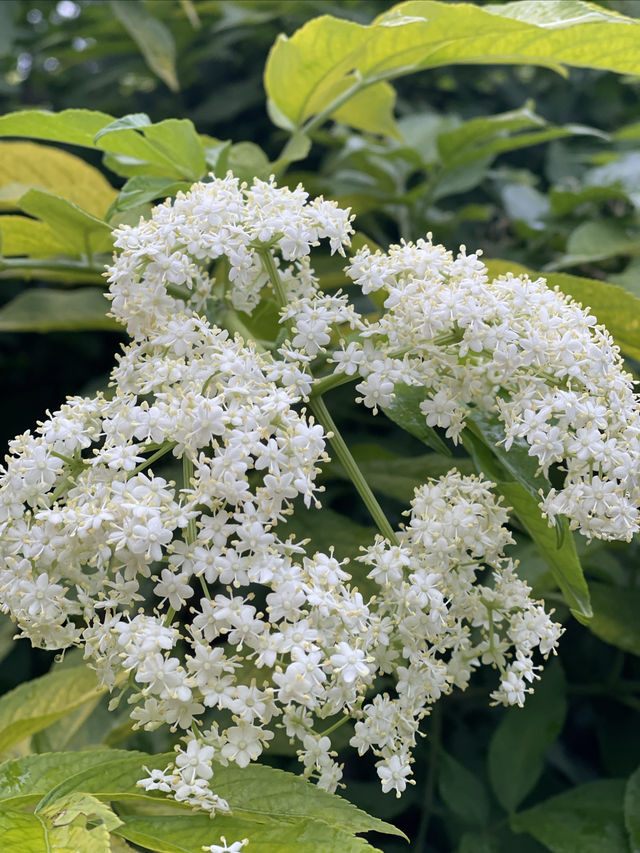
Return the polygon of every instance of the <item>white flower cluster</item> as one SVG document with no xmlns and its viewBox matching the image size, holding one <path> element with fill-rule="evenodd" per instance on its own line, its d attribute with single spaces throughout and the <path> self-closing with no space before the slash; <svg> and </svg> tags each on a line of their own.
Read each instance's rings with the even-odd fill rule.
<svg viewBox="0 0 640 853">
<path fill-rule="evenodd" d="M 361 249 L 353 258 L 347 273 L 365 294 L 383 289 L 385 312 L 375 322 L 362 321 L 361 341 L 354 341 L 333 356 L 337 370 L 363 378 L 357 388 L 365 405 L 374 408 L 390 404 L 397 382 L 424 388 L 426 396 L 421 406 L 427 425 L 445 428 L 447 436 L 458 442 L 471 409 L 496 410 L 505 427 L 507 450 L 515 439 L 524 438 L 545 475 L 553 464 L 565 472 L 562 488 L 550 490 L 541 505 L 552 522 L 559 513 L 568 516 L 571 526 L 588 537 L 629 540 L 640 528 L 640 404 L 611 337 L 586 310 L 556 289 L 549 289 L 544 279 L 533 280 L 511 274 L 491 280 L 477 256 L 463 251 L 455 258 L 443 246 L 427 241 L 391 246 L 387 254 Z"/>
<path fill-rule="evenodd" d="M 466 686 L 472 670 L 484 662 L 500 673 L 494 701 L 521 705 L 535 675 L 534 652 L 547 656 L 561 633 L 502 554 L 510 540 L 506 512 L 482 480 L 452 473 L 417 490 L 407 522 L 394 543 L 380 536 L 363 554 L 353 579 L 333 553 L 328 529 L 326 553 L 309 553 L 286 532 L 294 501 L 318 508 L 316 476 L 326 457 L 324 429 L 301 408 L 314 383 L 309 362 L 333 341 L 336 322 L 360 329 L 372 340 L 344 349 L 340 369 L 362 371 L 361 393 L 384 406 L 387 383 L 420 377 L 426 388 L 449 381 L 451 368 L 462 363 L 469 381 L 487 360 L 484 343 L 471 354 L 428 342 L 450 329 L 463 340 L 468 323 L 425 319 L 434 302 L 424 301 L 422 338 L 410 323 L 411 290 L 388 309 L 409 312 L 403 338 L 394 323 L 366 324 L 340 293 L 327 297 L 318 290 L 306 256 L 321 237 L 338 251 L 349 242 L 350 217 L 333 204 L 258 181 L 249 190 L 230 177 L 197 186 L 155 210 L 152 219 L 116 233 L 121 252 L 110 271 L 113 310 L 134 339 L 117 361 L 109 395 L 71 399 L 41 425 L 13 441 L 0 480 L 0 603 L 34 644 L 50 649 L 79 644 L 109 688 L 124 684 L 135 726 L 151 730 L 165 723 L 184 734 L 173 763 L 164 770 L 152 770 L 143 785 L 214 813 L 229 807 L 212 789 L 213 763 L 246 765 L 259 758 L 280 725 L 297 744 L 305 775 L 333 791 L 343 774 L 329 737 L 338 724 L 355 720 L 354 748 L 373 752 L 384 791 L 404 791 L 420 720 L 441 695 Z M 224 256 L 229 263 L 230 302 L 250 309 L 267 282 L 284 289 L 281 316 L 294 337 L 271 354 L 216 327 L 198 313 L 219 286 L 208 278 L 207 263 Z M 478 277 L 476 261 L 463 260 L 450 282 Z M 426 295 L 436 267 L 412 266 Z M 486 398 L 485 365 L 472 385 L 474 401 Z M 414 355 L 394 356 L 415 337 Z M 362 254 L 354 268 L 362 278 L 367 264 Z M 447 310 L 463 311 L 460 293 Z M 170 464 L 162 477 L 151 466 Z M 402 374 L 390 380 L 385 366 Z"/>
</svg>

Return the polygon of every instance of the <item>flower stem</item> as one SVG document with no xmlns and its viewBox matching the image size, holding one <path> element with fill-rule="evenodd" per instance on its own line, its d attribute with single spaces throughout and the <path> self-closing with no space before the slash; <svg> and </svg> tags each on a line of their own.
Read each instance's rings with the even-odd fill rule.
<svg viewBox="0 0 640 853">
<path fill-rule="evenodd" d="M 395 545 L 399 544 L 396 535 L 340 433 L 319 393 L 318 391 L 308 402 L 318 422 L 324 427 L 326 432 L 332 432 L 330 442 L 335 453 L 363 500 L 382 535 Z M 287 295 L 277 267 L 270 250 L 266 248 L 259 251 L 263 267 L 269 276 L 278 303 L 283 308 L 287 303 Z M 325 390 L 330 390 L 325 385 Z"/>
<path fill-rule="evenodd" d="M 336 456 L 344 468 L 359 493 L 382 535 L 394 545 L 399 544 L 395 533 L 346 444 L 334 422 L 322 398 L 318 397 L 310 400 L 309 404 L 314 414 L 326 431 L 332 433 L 330 441 Z"/>
</svg>

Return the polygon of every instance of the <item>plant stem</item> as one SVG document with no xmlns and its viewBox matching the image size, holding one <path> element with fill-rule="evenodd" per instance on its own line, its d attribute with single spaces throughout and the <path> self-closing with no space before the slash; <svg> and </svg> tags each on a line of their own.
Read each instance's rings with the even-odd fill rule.
<svg viewBox="0 0 640 853">
<path fill-rule="evenodd" d="M 442 713 L 440 705 L 435 704 L 431 716 L 431 725 L 429 733 L 430 744 L 429 757 L 429 763 L 423 801 L 421 820 L 413 847 L 416 853 L 422 853 L 425 847 L 429 825 L 433 812 L 440 746 L 442 723 Z"/>
<path fill-rule="evenodd" d="M 359 493 L 382 535 L 394 545 L 399 544 L 395 533 L 346 444 L 334 422 L 322 398 L 318 397 L 310 400 L 309 404 L 318 421 L 324 428 L 326 432 L 332 433 L 330 441 L 336 456 L 344 468 Z"/>
<path fill-rule="evenodd" d="M 157 451 L 131 471 L 129 478 L 134 476 L 171 450 L 175 446 L 175 442 L 165 442 Z"/>
<path fill-rule="evenodd" d="M 193 463 L 185 451 L 182 458 L 183 476 L 183 488 L 186 489 L 190 486 L 194 471 Z M 197 528 L 195 519 L 190 519 L 188 522 L 185 535 L 186 544 L 191 544 L 197 540 Z"/>
<path fill-rule="evenodd" d="M 325 431 L 333 433 L 330 441 L 335 453 L 363 500 L 382 535 L 395 545 L 399 544 L 396 536 L 384 513 L 335 424 L 321 396 L 317 393 L 310 399 L 309 404 L 319 423 L 324 427 Z M 269 275 L 279 306 L 284 307 L 287 303 L 286 292 L 273 257 L 269 249 L 264 249 L 259 252 L 265 271 Z"/>
</svg>

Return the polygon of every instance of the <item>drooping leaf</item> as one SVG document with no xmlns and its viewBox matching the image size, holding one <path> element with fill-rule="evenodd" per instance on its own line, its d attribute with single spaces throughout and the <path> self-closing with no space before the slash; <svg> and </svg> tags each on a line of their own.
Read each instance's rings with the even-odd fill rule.
<svg viewBox="0 0 640 853">
<path fill-rule="evenodd" d="M 121 329 L 116 321 L 106 316 L 111 305 L 100 290 L 92 287 L 86 287 L 68 291 L 64 291 L 42 288 L 26 289 L 0 309 L 0 331 L 7 332 L 25 331 L 38 332 L 90 330 L 100 330 L 115 331 Z"/>
<path fill-rule="evenodd" d="M 46 223 L 58 238 L 71 244 L 78 254 L 108 251 L 112 248 L 111 229 L 109 225 L 72 202 L 53 194 L 32 188 L 20 198 L 19 205 L 24 212 Z"/>
<path fill-rule="evenodd" d="M 198 180 L 204 175 L 206 168 L 206 158 L 204 146 L 191 121 L 187 119 L 167 119 L 155 124 L 145 124 L 139 118 L 139 114 L 134 114 L 134 121 L 128 116 L 102 128 L 102 133 L 96 134 L 95 147 L 107 153 L 106 164 L 125 177 L 138 174 L 192 181 Z"/>
<path fill-rule="evenodd" d="M 624 814 L 625 826 L 628 833 L 631 846 L 631 853 L 640 853 L 640 767 L 629 778 L 627 781 L 624 794 Z"/>
<path fill-rule="evenodd" d="M 484 261 L 488 268 L 490 275 L 496 277 L 511 272 L 517 275 L 527 275 L 533 279 L 543 276 L 551 288 L 556 286 L 563 292 L 591 310 L 601 324 L 605 325 L 623 351 L 634 358 L 640 358 L 640 300 L 622 288 L 603 281 L 560 273 L 549 272 L 537 273 L 515 262 L 493 259 Z"/>
<path fill-rule="evenodd" d="M 488 754 L 488 772 L 492 787 L 500 804 L 509 812 L 514 811 L 536 784 L 543 770 L 545 753 L 561 731 L 566 715 L 566 686 L 563 672 L 558 662 L 554 661 L 543 670 L 541 681 L 535 682 L 533 694 L 527 697 L 523 708 L 508 709 L 491 738 Z"/>
<path fill-rule="evenodd" d="M 594 614 L 589 624 L 590 630 L 601 639 L 618 647 L 634 654 L 640 656 L 640 620 L 638 616 L 640 612 L 640 590 L 634 588 L 618 587 L 600 582 L 591 581 L 589 585 Z"/>
<path fill-rule="evenodd" d="M 30 142 L 14 142 L 2 141 L 0 145 L 0 209 L 15 209 L 20 198 L 31 188 L 48 191 L 81 207 L 94 216 L 102 218 L 117 193 L 100 172 L 80 158 L 68 152 L 52 147 Z"/>
<path fill-rule="evenodd" d="M 629 853 L 629 847 L 625 831 L 623 809 L 624 781 L 603 779 L 587 783 L 545 801 L 525 811 L 511 816 L 511 825 L 515 832 L 527 832 L 542 843 L 553 853 L 604 853 Z"/>
<path fill-rule="evenodd" d="M 0 697 L 0 753 L 57 720 L 64 714 L 95 698 L 97 692 L 104 692 L 97 684 L 96 674 L 85 665 L 63 669 L 55 669 L 45 675 L 22 684 Z"/>
<path fill-rule="evenodd" d="M 438 790 L 443 800 L 452 812 L 466 823 L 483 826 L 487 823 L 489 815 L 489 800 L 485 785 L 480 779 L 452 756 L 441 750 L 438 757 Z"/>
<path fill-rule="evenodd" d="M 454 63 L 505 64 L 537 64 L 561 70 L 567 65 L 605 69 L 625 73 L 639 73 L 640 61 L 636 21 L 578 1 L 570 4 L 572 14 L 567 15 L 564 2 L 528 3 L 521 2 L 482 8 L 471 4 L 452 4 L 430 0 L 411 0 L 387 10 L 368 27 L 326 15 L 311 20 L 289 38 L 281 35 L 271 50 L 265 70 L 265 88 L 274 108 L 281 117 L 280 126 L 299 128 L 315 116 L 331 116 L 333 104 L 338 105 L 367 86 L 423 69 Z"/>
<path fill-rule="evenodd" d="M 108 806 L 93 796 L 78 791 L 74 792 L 63 798 L 51 802 L 47 807 L 37 812 L 39 818 L 48 821 L 54 827 L 60 827 L 67 826 L 80 817 L 84 817 L 84 823 L 89 818 L 100 821 L 109 832 L 123 823 Z"/>
<path fill-rule="evenodd" d="M 141 0 L 110 0 L 110 5 L 115 15 L 122 24 L 138 46 L 149 68 L 174 92 L 179 91 L 179 84 L 176 72 L 175 62 L 176 56 L 176 46 L 171 32 L 164 23 L 152 15 L 145 7 Z"/>
</svg>

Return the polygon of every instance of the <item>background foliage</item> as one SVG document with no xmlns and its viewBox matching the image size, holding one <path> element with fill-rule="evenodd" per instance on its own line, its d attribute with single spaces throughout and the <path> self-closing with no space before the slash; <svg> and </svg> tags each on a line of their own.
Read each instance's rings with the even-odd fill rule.
<svg viewBox="0 0 640 853">
<path fill-rule="evenodd" d="M 75 123 L 0 117 L 0 377 L 5 405 L 0 425 L 3 444 L 69 395 L 103 386 L 121 336 L 106 314 L 100 266 L 110 247 L 109 225 L 144 214 L 152 200 L 175 192 L 211 169 L 264 177 L 275 169 L 283 180 L 352 206 L 359 231 L 380 245 L 430 232 L 447 246 L 482 247 L 496 273 L 521 266 L 548 273 L 550 282 L 589 305 L 616 338 L 634 371 L 640 358 L 640 68 L 625 68 L 613 50 L 607 69 L 572 68 L 565 78 L 551 67 L 491 64 L 488 45 L 476 44 L 474 65 L 443 65 L 393 81 L 398 97 L 393 120 L 390 84 L 380 81 L 374 99 L 363 98 L 333 122 L 316 122 L 277 88 L 277 55 L 265 77 L 273 105 L 267 114 L 262 76 L 269 51 L 281 31 L 290 35 L 320 14 L 366 23 L 393 5 L 375 0 L 258 2 L 156 0 L 152 3 L 8 0 L 0 4 L 0 113 L 22 109 L 95 110 Z M 577 544 L 595 614 L 587 626 L 571 618 L 539 539 L 523 537 L 513 549 L 533 590 L 554 603 L 567 628 L 559 653 L 523 710 L 489 709 L 483 684 L 442 700 L 430 718 L 413 786 L 400 801 L 381 794 L 371 767 L 346 752 L 346 798 L 408 834 L 412 850 L 468 853 L 626 851 L 640 850 L 640 664 L 638 544 Z M 63 757 L 45 763 L 45 753 L 76 749 L 72 767 L 81 774 L 87 748 L 94 771 L 103 761 L 129 761 L 132 774 L 149 756 L 104 751 L 107 746 L 162 753 L 172 744 L 161 732 L 132 736 L 124 708 L 108 713 L 105 697 L 96 697 L 73 654 L 52 668 L 52 656 L 11 642 L 11 628 L 1 623 L 2 687 L 7 693 L 0 701 L 0 752 L 19 763 L 0 768 L 6 777 L 46 778 L 47 786 L 8 790 L 0 823 L 28 804 L 39 827 L 49 819 L 56 842 L 83 844 L 82 850 L 198 850 L 210 828 L 192 821 L 187 839 L 184 814 L 160 813 L 157 801 L 134 814 L 131 789 L 110 785 L 108 774 L 58 791 L 95 819 L 57 829 L 45 795 L 69 776 Z M 451 462 L 384 421 L 349 406 L 347 393 L 336 389 L 331 400 L 366 476 L 396 524 L 417 483 L 447 468 Z M 285 848 L 281 831 L 264 828 L 263 850 L 367 849 L 352 833 L 376 827 L 373 821 L 315 803 L 305 794 Z M 325 473 L 326 510 L 308 535 L 320 538 L 330 523 L 340 556 L 352 556 L 370 535 L 369 518 L 356 505 L 344 473 L 334 462 Z M 297 764 L 284 739 L 269 752 L 273 767 L 295 771 Z M 637 16 L 636 2 L 601 2 L 604 25 L 608 11 Z M 369 835 L 385 852 L 408 849 L 401 837 Z M 339 266 L 327 261 L 322 285 L 340 284 Z M 115 116 L 130 120 L 99 135 Z M 574 558 L 560 555 L 561 572 Z M 250 784 L 265 789 L 259 774 Z"/>
</svg>

